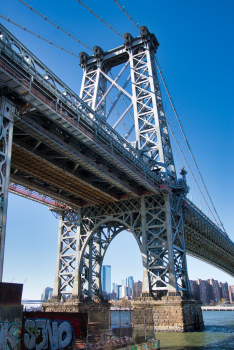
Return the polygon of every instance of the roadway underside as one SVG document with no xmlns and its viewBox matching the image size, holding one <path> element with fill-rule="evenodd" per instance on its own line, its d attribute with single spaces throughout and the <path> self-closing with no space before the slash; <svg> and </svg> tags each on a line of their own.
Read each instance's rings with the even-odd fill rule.
<svg viewBox="0 0 234 350">
<path fill-rule="evenodd" d="M 234 262 L 233 258 L 234 254 L 234 244 L 229 238 L 224 236 L 220 231 L 216 229 L 215 225 L 208 219 L 202 218 L 200 216 L 199 210 L 197 210 L 197 214 L 194 210 L 186 210 L 184 213 L 184 227 L 186 250 L 187 254 L 199 259 L 216 267 L 227 273 L 232 276 L 234 276 Z"/>
</svg>

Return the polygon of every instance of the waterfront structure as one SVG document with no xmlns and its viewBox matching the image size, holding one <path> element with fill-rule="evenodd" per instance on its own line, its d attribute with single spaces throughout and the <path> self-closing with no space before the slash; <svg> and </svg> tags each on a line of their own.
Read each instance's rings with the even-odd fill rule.
<svg viewBox="0 0 234 350">
<path fill-rule="evenodd" d="M 111 266 L 109 265 L 102 265 L 101 282 L 102 280 L 102 291 L 104 292 L 111 293 Z"/>
<path fill-rule="evenodd" d="M 59 302 L 62 294 L 69 302 L 102 297 L 101 272 L 104 256 L 109 245 L 118 233 L 127 229 L 134 235 L 141 253 L 143 266 L 142 293 L 147 296 L 151 293 L 155 298 L 161 293 L 188 295 L 190 291 L 186 260 L 185 241 L 187 252 L 234 275 L 234 245 L 222 227 L 214 223 L 186 197 L 189 190 L 186 180 L 186 171 L 183 167 L 180 172 L 176 173 L 167 120 L 165 114 L 159 82 L 161 71 L 157 72 L 155 56 L 159 44 L 155 36 L 144 25 L 140 29 L 140 36 L 134 39 L 130 33 L 125 33 L 123 46 L 104 52 L 99 46 L 95 46 L 93 57 L 83 52 L 80 55 L 80 63 L 84 73 L 79 97 L 8 31 L 1 25 L 0 47 L 1 97 L 1 138 L 4 145 L 1 167 L 1 212 L 0 229 L 1 233 L 0 268 L 2 274 L 4 252 L 8 191 L 49 205 L 59 220 L 57 259 L 53 295 L 53 300 L 58 302 L 57 308 L 62 308 Z M 110 117 L 122 95 L 128 98 L 129 104 L 117 120 Z M 127 68 L 130 73 L 126 83 L 131 82 L 132 92 L 128 92 L 116 82 Z M 116 98 L 108 112 L 106 101 L 110 91 L 117 88 Z M 109 76 L 111 69 L 124 66 L 116 77 Z M 121 123 L 124 128 L 127 115 L 130 121 L 124 134 L 118 127 Z M 131 134 L 133 142 L 127 142 Z M 9 185 L 10 179 L 15 183 Z"/>
</svg>

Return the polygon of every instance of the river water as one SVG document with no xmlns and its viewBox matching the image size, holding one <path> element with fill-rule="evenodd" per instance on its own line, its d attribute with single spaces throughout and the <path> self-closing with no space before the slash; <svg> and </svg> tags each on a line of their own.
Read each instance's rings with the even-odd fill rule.
<svg viewBox="0 0 234 350">
<path fill-rule="evenodd" d="M 156 338 L 160 340 L 161 348 L 163 350 L 228 350 L 226 349 L 234 350 L 234 311 L 204 311 L 203 316 L 205 324 L 205 329 L 200 332 L 176 333 L 156 332 Z M 126 325 L 129 321 L 131 323 L 130 317 L 126 314 L 123 313 L 121 316 L 121 322 L 122 326 Z M 116 314 L 112 314 L 112 325 L 119 324 L 119 318 Z"/>
</svg>

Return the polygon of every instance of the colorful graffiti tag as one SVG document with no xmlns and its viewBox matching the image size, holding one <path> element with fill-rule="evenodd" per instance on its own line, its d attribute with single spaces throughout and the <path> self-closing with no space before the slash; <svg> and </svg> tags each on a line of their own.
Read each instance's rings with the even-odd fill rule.
<svg viewBox="0 0 234 350">
<path fill-rule="evenodd" d="M 79 313 L 46 313 L 42 312 L 34 313 L 24 312 L 24 320 L 22 330 L 22 349 L 27 350 L 40 350 L 44 349 L 53 350 L 61 350 L 73 345 L 74 341 L 85 336 L 86 331 L 87 327 L 87 315 Z"/>
<path fill-rule="evenodd" d="M 21 339 L 21 323 L 16 322 L 12 323 L 11 323 L 7 321 L 3 321 L 5 322 L 0 322 L 0 349 L 2 350 L 6 350 L 11 349 L 13 350 L 20 349 Z"/>
</svg>

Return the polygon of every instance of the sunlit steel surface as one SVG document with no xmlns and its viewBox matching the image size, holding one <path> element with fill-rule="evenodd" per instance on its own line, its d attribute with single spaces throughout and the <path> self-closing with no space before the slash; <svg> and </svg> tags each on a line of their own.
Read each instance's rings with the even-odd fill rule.
<svg viewBox="0 0 234 350">
<path fill-rule="evenodd" d="M 9 32 L 0 24 L 0 74 L 2 165 L 5 170 L 1 172 L 2 188 L 1 251 L 1 271 L 3 264 L 6 210 L 8 186 L 10 180 L 9 191 L 50 206 L 60 219 L 56 274 L 53 297 L 57 298 L 61 294 L 70 294 L 74 297 L 102 295 L 100 272 L 105 252 L 113 238 L 126 228 L 134 234 L 141 252 L 143 264 L 143 292 L 156 293 L 161 290 L 176 292 L 189 292 L 185 245 L 188 253 L 212 264 L 234 276 L 233 262 L 234 244 L 211 220 L 187 199 L 186 171 L 181 171 L 181 178 L 177 179 L 167 125 L 155 66 L 154 55 L 159 44 L 155 36 L 145 27 L 141 27 L 141 36 L 135 39 L 127 32 L 123 46 L 105 53 L 100 47 L 95 46 L 93 57 L 81 52 L 80 58 L 84 73 L 80 97 L 73 92 Z M 114 87 L 118 93 L 107 112 L 106 101 Z M 131 72 L 122 88 L 118 82 L 130 67 Z M 110 70 L 121 65 L 125 65 L 115 77 Z M 117 130 L 121 123 L 127 130 L 123 138 Z M 126 108 L 119 113 L 117 108 L 120 98 L 124 103 Z M 113 110 L 118 114 L 118 120 L 109 124 Z M 130 81 L 132 85 L 132 95 L 125 88 Z M 11 112 L 7 113 L 6 104 Z M 129 100 L 128 105 L 123 95 Z M 126 141 L 131 137 L 133 142 Z"/>
</svg>

